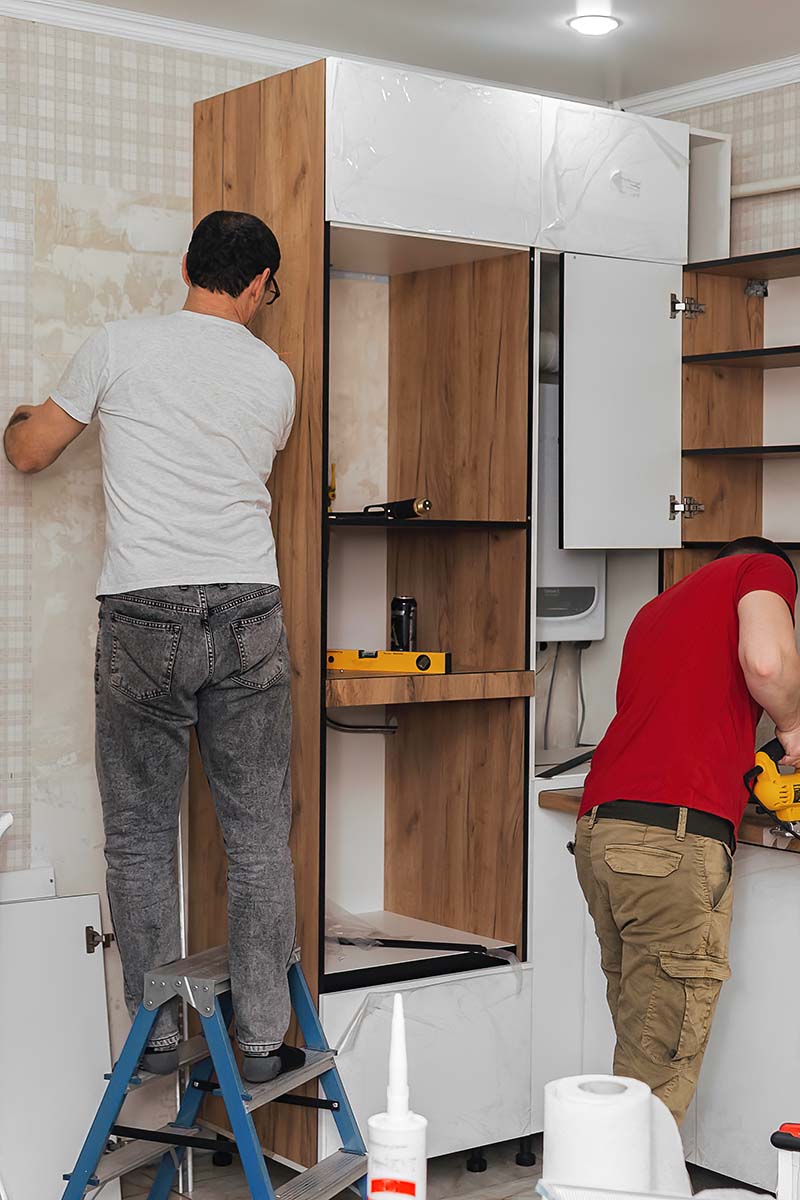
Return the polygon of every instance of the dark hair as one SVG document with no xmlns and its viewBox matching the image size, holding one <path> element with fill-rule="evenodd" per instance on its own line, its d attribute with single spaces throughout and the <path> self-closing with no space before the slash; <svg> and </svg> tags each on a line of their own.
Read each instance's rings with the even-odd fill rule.
<svg viewBox="0 0 800 1200">
<path fill-rule="evenodd" d="M 736 539 L 730 542 L 719 551 L 715 558 L 720 559 L 748 554 L 769 554 L 780 558 L 791 568 L 797 584 L 797 573 L 791 560 L 785 551 L 777 544 L 769 539 L 756 535 Z"/>
<path fill-rule="evenodd" d="M 254 278 L 269 268 L 273 279 L 281 261 L 279 244 L 272 230 L 257 217 L 247 213 L 231 211 L 215 211 L 203 218 L 195 229 L 187 252 L 186 269 L 192 285 L 214 292 L 223 292 L 235 297 L 239 296 Z"/>
</svg>

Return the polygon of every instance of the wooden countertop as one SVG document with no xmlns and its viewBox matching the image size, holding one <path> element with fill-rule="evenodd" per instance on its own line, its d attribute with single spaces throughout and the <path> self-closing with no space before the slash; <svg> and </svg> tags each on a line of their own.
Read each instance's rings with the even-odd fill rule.
<svg viewBox="0 0 800 1200">
<path fill-rule="evenodd" d="M 738 842 L 745 844 L 800 853 L 800 840 L 771 833 L 775 823 L 768 816 L 756 813 L 749 807 L 738 829 Z M 566 813 L 576 817 L 583 794 L 583 788 L 557 789 L 542 791 L 539 796 L 539 806 L 544 809 Z"/>
</svg>

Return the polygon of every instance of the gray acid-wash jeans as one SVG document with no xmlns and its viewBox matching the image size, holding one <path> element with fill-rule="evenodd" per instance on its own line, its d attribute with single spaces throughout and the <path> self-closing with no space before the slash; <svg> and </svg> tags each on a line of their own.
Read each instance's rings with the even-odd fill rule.
<svg viewBox="0 0 800 1200">
<path fill-rule="evenodd" d="M 180 957 L 176 846 L 181 793 L 187 772 L 190 732 L 195 729 L 226 847 L 228 862 L 228 920 L 231 978 L 239 1044 L 248 1054 L 265 1054 L 281 1044 L 290 1019 L 287 968 L 295 943 L 295 900 L 293 870 L 288 841 L 291 823 L 290 760 L 291 729 L 290 664 L 279 589 L 272 585 L 230 584 L 156 587 L 101 599 L 96 666 L 96 762 L 105 825 L 108 893 L 124 971 L 126 999 L 132 1013 L 141 1001 L 144 972 Z M 149 1044 L 154 1048 L 169 1049 L 179 1041 L 175 1001 L 161 1010 Z"/>
</svg>

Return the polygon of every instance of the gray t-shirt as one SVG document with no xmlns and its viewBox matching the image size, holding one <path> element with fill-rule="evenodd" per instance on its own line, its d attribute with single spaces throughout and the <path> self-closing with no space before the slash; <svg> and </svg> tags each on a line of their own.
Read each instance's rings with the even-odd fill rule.
<svg viewBox="0 0 800 1200">
<path fill-rule="evenodd" d="M 96 414 L 99 421 L 106 511 L 106 548 L 96 594 L 103 595 L 168 585 L 231 582 L 278 583 L 275 545 L 270 523 L 271 498 L 265 486 L 277 452 L 285 446 L 294 419 L 295 387 L 290 371 L 270 348 L 235 321 L 181 310 L 168 316 L 137 318 L 104 325 L 84 343 L 64 372 L 51 398 L 73 418 L 88 424 Z"/>
</svg>

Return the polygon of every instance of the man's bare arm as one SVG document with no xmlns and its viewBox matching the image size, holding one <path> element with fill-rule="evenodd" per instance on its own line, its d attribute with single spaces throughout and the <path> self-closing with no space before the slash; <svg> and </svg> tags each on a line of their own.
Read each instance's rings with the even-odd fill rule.
<svg viewBox="0 0 800 1200">
<path fill-rule="evenodd" d="M 54 462 L 66 447 L 85 429 L 86 425 L 71 417 L 49 397 L 43 404 L 36 406 L 20 406 L 12 416 L 4 433 L 4 447 L 7 459 L 18 470 L 25 473 L 33 473 L 43 470 Z"/>
<path fill-rule="evenodd" d="M 774 592 L 756 591 L 743 596 L 738 605 L 739 625 L 739 657 L 749 692 L 775 722 L 777 732 L 786 752 L 785 763 L 800 764 L 800 663 L 791 616 L 785 601 Z"/>
</svg>

